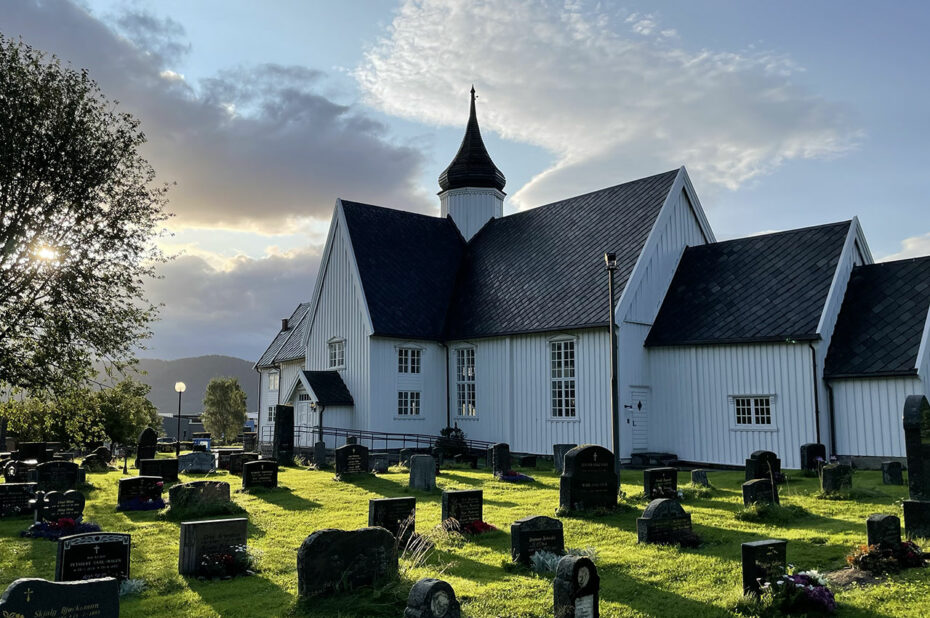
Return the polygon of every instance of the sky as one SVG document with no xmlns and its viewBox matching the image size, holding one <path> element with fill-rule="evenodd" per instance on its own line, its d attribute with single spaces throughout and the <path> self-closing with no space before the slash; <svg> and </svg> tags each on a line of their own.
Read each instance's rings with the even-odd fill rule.
<svg viewBox="0 0 930 618">
<path fill-rule="evenodd" d="M 167 359 L 222 353 L 255 361 L 299 302 L 309 300 L 337 197 L 438 216 L 437 177 L 456 153 L 467 118 L 470 86 L 477 89 L 479 122 L 489 153 L 507 178 L 506 214 L 686 165 L 718 240 L 859 217 L 876 261 L 930 254 L 930 115 L 926 111 L 930 93 L 930 6 L 923 2 L 868 3 L 789 1 L 767 4 L 732 1 L 611 2 L 500 0 L 300 1 L 190 0 L 20 0 L 0 3 L 0 31 L 88 71 L 106 95 L 139 119 L 148 140 L 142 150 L 162 181 L 171 183 L 169 235 L 158 242 L 174 257 L 147 286 L 149 299 L 164 306 L 141 356 Z"/>
</svg>

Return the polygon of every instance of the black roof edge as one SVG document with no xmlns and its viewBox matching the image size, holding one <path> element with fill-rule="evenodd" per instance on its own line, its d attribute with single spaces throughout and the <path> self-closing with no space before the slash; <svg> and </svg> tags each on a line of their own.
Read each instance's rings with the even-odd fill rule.
<svg viewBox="0 0 930 618">
<path fill-rule="evenodd" d="M 735 242 L 746 241 L 756 238 L 764 238 L 804 231 L 830 227 L 842 224 L 852 225 L 853 219 L 843 220 L 791 229 L 740 237 L 698 245 L 688 246 L 685 250 L 691 250 L 710 246 L 727 244 Z"/>
<path fill-rule="evenodd" d="M 607 328 L 609 324 L 608 320 L 600 323 L 592 323 L 551 327 L 545 327 L 536 329 L 509 331 L 498 333 L 475 335 L 471 335 L 458 338 L 446 338 L 443 343 L 467 341 L 477 339 L 487 339 L 491 338 L 544 333 L 553 333 L 570 330 L 587 330 L 599 328 Z"/>
<path fill-rule="evenodd" d="M 823 339 L 820 334 L 803 334 L 801 335 L 784 335 L 769 337 L 755 337 L 708 340 L 680 341 L 679 342 L 659 343 L 649 342 L 648 336 L 643 347 L 673 347 L 680 346 L 742 344 L 753 343 L 781 343 L 790 344 L 793 342 L 811 342 Z"/>
<path fill-rule="evenodd" d="M 888 377 L 904 377 L 917 376 L 919 371 L 915 368 L 905 370 L 883 371 L 882 372 L 842 374 L 824 374 L 824 379 L 830 380 L 839 379 L 862 379 Z"/>
</svg>

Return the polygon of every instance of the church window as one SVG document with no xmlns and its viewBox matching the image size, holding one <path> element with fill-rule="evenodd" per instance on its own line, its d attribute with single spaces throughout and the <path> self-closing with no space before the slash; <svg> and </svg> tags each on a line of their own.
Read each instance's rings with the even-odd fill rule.
<svg viewBox="0 0 930 618">
<path fill-rule="evenodd" d="M 275 391 L 279 390 L 279 373 L 276 371 L 268 373 L 268 387 L 269 391 Z"/>
<path fill-rule="evenodd" d="M 461 416 L 476 416 L 476 393 L 475 370 L 475 348 L 456 348 L 455 352 L 456 364 L 456 404 L 457 414 Z"/>
<path fill-rule="evenodd" d="M 421 350 L 416 348 L 398 348 L 398 373 L 420 374 L 421 370 Z"/>
<path fill-rule="evenodd" d="M 340 339 L 329 342 L 328 346 L 329 364 L 329 368 L 340 368 L 345 366 L 345 340 Z"/>
<path fill-rule="evenodd" d="M 398 409 L 397 414 L 400 416 L 418 416 L 420 413 L 420 391 L 398 391 Z"/>
<path fill-rule="evenodd" d="M 734 405 L 735 415 L 735 426 L 741 428 L 756 427 L 771 427 L 773 423 L 773 395 L 739 395 L 731 397 Z"/>
<path fill-rule="evenodd" d="M 551 409 L 552 418 L 572 418 L 576 417 L 575 350 L 575 340 L 570 340 L 550 341 Z"/>
</svg>

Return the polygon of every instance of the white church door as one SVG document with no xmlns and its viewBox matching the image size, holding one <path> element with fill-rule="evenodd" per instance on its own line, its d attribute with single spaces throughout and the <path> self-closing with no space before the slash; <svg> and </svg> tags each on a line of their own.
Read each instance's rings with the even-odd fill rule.
<svg viewBox="0 0 930 618">
<path fill-rule="evenodd" d="M 631 416 L 632 426 L 631 430 L 632 436 L 632 452 L 643 452 L 648 450 L 648 419 L 649 399 L 650 393 L 648 388 L 639 387 L 631 390 Z"/>
</svg>

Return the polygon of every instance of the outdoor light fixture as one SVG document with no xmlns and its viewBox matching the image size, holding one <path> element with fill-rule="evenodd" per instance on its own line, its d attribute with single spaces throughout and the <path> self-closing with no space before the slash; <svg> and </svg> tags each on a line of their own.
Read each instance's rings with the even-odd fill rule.
<svg viewBox="0 0 930 618">
<path fill-rule="evenodd" d="M 180 457 L 181 431 L 181 395 L 186 389 L 185 382 L 179 381 L 175 385 L 175 389 L 178 394 L 178 407 L 177 426 L 176 449 L 176 456 Z"/>
<path fill-rule="evenodd" d="M 614 270 L 617 268 L 616 253 L 604 253 L 605 263 L 607 270 Z"/>
</svg>

